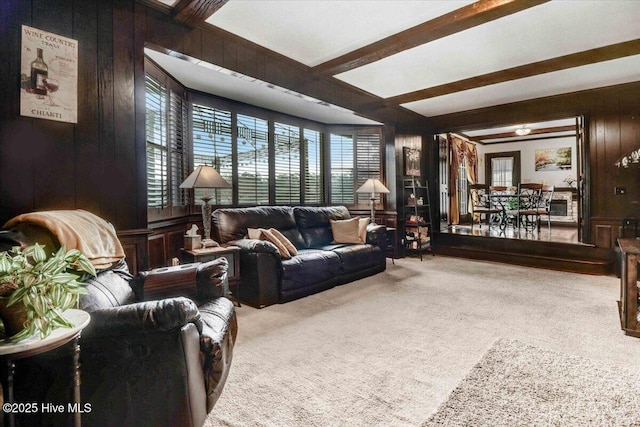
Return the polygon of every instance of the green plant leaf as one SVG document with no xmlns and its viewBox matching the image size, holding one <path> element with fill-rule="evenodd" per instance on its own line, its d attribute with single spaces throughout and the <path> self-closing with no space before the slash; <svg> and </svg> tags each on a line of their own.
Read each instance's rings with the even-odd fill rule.
<svg viewBox="0 0 640 427">
<path fill-rule="evenodd" d="M 46 252 L 44 250 L 44 246 L 37 243 L 33 246 L 33 252 L 32 256 L 34 260 L 36 263 L 40 263 L 44 262 L 47 258 Z"/>
</svg>

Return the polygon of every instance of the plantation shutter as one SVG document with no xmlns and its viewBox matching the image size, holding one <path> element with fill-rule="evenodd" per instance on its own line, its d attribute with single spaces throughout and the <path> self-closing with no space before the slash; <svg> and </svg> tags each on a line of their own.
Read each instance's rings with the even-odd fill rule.
<svg viewBox="0 0 640 427">
<path fill-rule="evenodd" d="M 330 202 L 334 204 L 354 204 L 354 147 L 352 135 L 342 135 L 330 134 L 330 141 L 331 187 L 331 198 Z"/>
<path fill-rule="evenodd" d="M 192 133 L 194 168 L 199 165 L 212 165 L 228 183 L 233 183 L 232 140 L 232 116 L 231 112 L 193 103 L 192 110 Z M 214 205 L 232 205 L 232 189 L 216 189 L 207 191 L 208 197 L 213 197 L 210 203 Z M 201 204 L 201 199 L 204 195 L 204 189 L 195 189 L 196 203 Z"/>
<path fill-rule="evenodd" d="M 163 209 L 168 207 L 168 173 L 167 159 L 168 155 L 167 148 L 167 124 L 166 113 L 167 109 L 166 100 L 167 89 L 165 85 L 151 75 L 146 74 L 145 86 L 146 90 L 146 111 L 147 183 L 147 207 Z"/>
<path fill-rule="evenodd" d="M 269 204 L 269 167 L 268 120 L 237 114 L 237 135 L 238 181 L 238 204 L 243 205 L 262 205 Z"/>
<path fill-rule="evenodd" d="M 171 89 L 170 94 L 169 129 L 170 163 L 171 185 L 172 207 L 184 207 L 188 205 L 188 194 L 186 189 L 179 188 L 179 186 L 189 174 L 188 141 L 189 141 L 187 128 L 188 118 L 188 106 L 182 94 L 176 92 Z"/>
<path fill-rule="evenodd" d="M 300 172 L 301 164 L 300 128 L 276 122 L 274 134 L 274 158 L 275 180 L 275 204 L 300 204 L 301 200 L 301 176 Z"/>
<path fill-rule="evenodd" d="M 357 189 L 366 182 L 369 178 L 380 179 L 381 163 L 381 151 L 380 142 L 381 138 L 379 133 L 356 133 L 356 183 L 355 188 Z M 357 204 L 369 204 L 371 196 L 370 194 L 357 193 Z"/>
<path fill-rule="evenodd" d="M 304 167 L 304 204 L 321 204 L 323 201 L 322 168 L 321 132 L 305 129 L 303 131 L 304 154 L 305 158 Z"/>
</svg>

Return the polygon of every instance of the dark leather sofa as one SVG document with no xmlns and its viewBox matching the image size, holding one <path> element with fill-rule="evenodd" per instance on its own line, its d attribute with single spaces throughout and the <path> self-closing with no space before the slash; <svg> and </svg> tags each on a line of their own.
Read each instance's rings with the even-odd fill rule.
<svg viewBox="0 0 640 427">
<path fill-rule="evenodd" d="M 254 307 L 263 307 L 277 303 L 285 302 L 384 271 L 386 267 L 386 227 L 378 225 L 368 225 L 366 244 L 332 244 L 333 237 L 330 220 L 350 219 L 349 211 L 344 206 L 314 207 L 265 206 L 246 208 L 221 208 L 213 212 L 213 227 L 220 242 L 240 247 L 241 283 L 239 293 L 241 300 Z M 288 259 L 281 259 L 277 248 L 270 242 L 247 238 L 249 228 L 276 228 L 298 249 L 298 255 Z"/>
<path fill-rule="evenodd" d="M 91 405 L 90 410 L 82 414 L 82 424 L 86 426 L 201 426 L 222 392 L 230 367 L 237 330 L 237 322 L 233 303 L 223 295 L 227 279 L 227 259 L 221 258 L 209 262 L 155 270 L 132 277 L 124 260 L 107 269 L 99 271 L 97 277 L 87 280 L 88 295 L 81 296 L 80 308 L 90 313 L 92 319 L 80 337 L 81 403 Z M 48 402 L 65 405 L 73 401 L 70 368 L 73 348 L 67 345 L 56 350 L 16 362 L 15 402 Z M 15 229 L 0 231 L 0 252 L 17 245 L 27 246 L 37 242 L 51 248 L 59 247 L 56 238 L 44 228 L 24 225 Z M 70 413 L 56 414 L 39 412 L 19 416 L 17 425 L 71 425 Z M 161 281 L 172 284 L 172 289 L 183 288 L 176 294 L 185 295 L 150 301 L 143 301 L 145 284 Z"/>
</svg>

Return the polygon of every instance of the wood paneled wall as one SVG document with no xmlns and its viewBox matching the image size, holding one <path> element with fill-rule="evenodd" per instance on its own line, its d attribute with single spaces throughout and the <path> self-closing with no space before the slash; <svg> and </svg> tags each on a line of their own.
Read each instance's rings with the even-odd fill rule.
<svg viewBox="0 0 640 427">
<path fill-rule="evenodd" d="M 59 1 L 53 6 L 49 0 L 3 0 L 1 15 L 0 37 L 3 41 L 3 59 L 0 63 L 0 95 L 1 103 L 0 126 L 0 223 L 19 213 L 35 210 L 67 208 L 83 208 L 110 220 L 119 230 L 146 228 L 146 188 L 144 162 L 144 92 L 134 90 L 144 87 L 143 50 L 144 39 L 135 32 L 136 5 L 129 1 Z M 78 123 L 74 124 L 22 117 L 19 113 L 21 30 L 23 24 L 79 40 Z"/>
</svg>

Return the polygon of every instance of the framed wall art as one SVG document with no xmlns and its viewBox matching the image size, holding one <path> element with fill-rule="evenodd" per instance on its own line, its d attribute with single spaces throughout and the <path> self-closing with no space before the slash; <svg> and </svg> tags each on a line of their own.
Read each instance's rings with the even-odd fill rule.
<svg viewBox="0 0 640 427">
<path fill-rule="evenodd" d="M 421 176 L 420 159 L 420 150 L 408 147 L 403 147 L 404 171 L 404 176 Z"/>
<path fill-rule="evenodd" d="M 564 147 L 560 148 L 535 149 L 535 171 L 549 171 L 572 170 L 572 158 L 571 147 Z"/>
<path fill-rule="evenodd" d="M 20 112 L 22 116 L 32 117 L 77 124 L 78 71 L 78 41 L 34 28 L 22 25 L 21 62 Z"/>
</svg>

